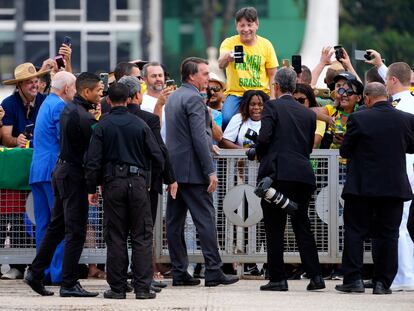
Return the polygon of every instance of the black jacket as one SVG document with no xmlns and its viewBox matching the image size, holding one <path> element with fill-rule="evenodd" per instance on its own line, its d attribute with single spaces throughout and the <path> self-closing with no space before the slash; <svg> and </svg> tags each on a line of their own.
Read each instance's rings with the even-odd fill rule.
<svg viewBox="0 0 414 311">
<path fill-rule="evenodd" d="M 156 175 L 152 174 L 152 184 L 151 188 L 162 194 L 162 184 L 163 182 L 168 185 L 175 182 L 175 177 L 173 169 L 171 165 L 169 156 L 167 148 L 161 136 L 160 131 L 161 129 L 160 124 L 160 120 L 158 116 L 152 113 L 142 110 L 139 105 L 135 104 L 128 104 L 127 108 L 130 113 L 134 114 L 140 118 L 148 125 L 155 137 L 163 154 L 165 163 L 164 169 L 161 174 Z"/>
<path fill-rule="evenodd" d="M 269 175 L 274 181 L 284 181 L 299 182 L 315 186 L 315 178 L 310 161 L 310 155 L 312 151 L 314 138 L 314 134 L 316 127 L 316 115 L 314 112 L 300 104 L 290 95 L 285 95 L 276 100 L 271 100 L 265 103 L 261 121 L 261 127 L 258 138 L 256 151 L 260 164 L 258 175 L 258 180 Z"/>
<path fill-rule="evenodd" d="M 342 195 L 343 199 L 351 195 L 370 197 L 385 197 L 409 200 L 413 197 L 412 192 L 406 172 L 406 153 L 414 153 L 414 116 L 396 109 L 389 103 L 385 101 L 376 103 L 372 108 L 350 114 L 347 123 L 347 130 L 340 151 L 341 156 L 348 159 L 348 172 Z"/>
<path fill-rule="evenodd" d="M 88 148 L 93 129 L 93 127 L 97 122 L 91 113 L 87 112 L 91 109 L 93 109 L 93 105 L 77 94 L 74 98 L 72 102 L 67 103 L 60 116 L 60 151 L 59 158 L 66 161 L 77 165 L 82 166 L 84 162 L 84 157 Z"/>
<path fill-rule="evenodd" d="M 125 106 L 113 107 L 109 114 L 105 115 L 95 127 L 87 155 L 87 159 L 85 167 L 85 173 L 89 193 L 95 193 L 96 186 L 102 183 L 102 177 L 107 164 L 116 165 L 116 164 L 123 165 L 136 166 L 148 173 L 151 169 L 159 174 L 162 170 L 164 165 L 164 157 L 155 138 L 150 129 L 143 120 L 132 114 L 130 114 Z"/>
</svg>

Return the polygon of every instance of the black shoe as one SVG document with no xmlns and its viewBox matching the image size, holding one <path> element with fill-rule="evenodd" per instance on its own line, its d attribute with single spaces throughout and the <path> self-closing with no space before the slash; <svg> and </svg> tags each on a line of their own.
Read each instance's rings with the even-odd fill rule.
<svg viewBox="0 0 414 311">
<path fill-rule="evenodd" d="M 173 278 L 172 286 L 195 286 L 200 284 L 200 279 L 195 278 L 188 275 L 183 279 L 179 279 Z"/>
<path fill-rule="evenodd" d="M 163 290 L 161 288 L 153 286 L 152 284 L 150 287 L 150 290 L 156 293 L 159 293 Z"/>
<path fill-rule="evenodd" d="M 153 280 L 151 284 L 152 286 L 160 288 L 164 288 L 167 287 L 167 284 L 160 281 Z"/>
<path fill-rule="evenodd" d="M 386 288 L 384 284 L 382 282 L 378 281 L 374 283 L 373 290 L 373 294 L 381 295 L 384 294 L 392 294 L 392 290 L 388 288 Z"/>
<path fill-rule="evenodd" d="M 370 281 L 364 282 L 364 286 L 367 290 L 368 287 L 368 289 L 370 288 L 374 288 L 374 284 L 371 279 Z"/>
<path fill-rule="evenodd" d="M 208 287 L 212 287 L 220 285 L 228 285 L 233 284 L 239 281 L 239 278 L 236 276 L 228 276 L 223 274 L 221 278 L 217 279 L 209 280 L 205 280 L 205 286 Z"/>
<path fill-rule="evenodd" d="M 268 284 L 260 286 L 260 290 L 265 291 L 288 291 L 288 284 L 286 280 L 281 280 L 283 281 L 275 282 L 269 282 Z"/>
<path fill-rule="evenodd" d="M 324 279 L 322 278 L 323 277 L 319 275 L 310 279 L 310 283 L 308 284 L 306 289 L 309 291 L 316 290 L 324 289 L 326 287 L 325 284 Z"/>
<path fill-rule="evenodd" d="M 110 289 L 104 292 L 103 297 L 109 299 L 126 299 L 126 293 L 124 292 L 119 293 L 114 291 Z"/>
<path fill-rule="evenodd" d="M 343 284 L 334 286 L 336 287 L 334 288 L 338 291 L 349 293 L 363 293 L 365 292 L 365 288 L 362 280 L 360 279 L 361 280 L 357 280 L 351 283 Z"/>
<path fill-rule="evenodd" d="M 141 292 L 136 292 L 136 299 L 152 299 L 156 298 L 156 294 L 153 292 L 143 292 L 139 291 Z"/>
<path fill-rule="evenodd" d="M 24 278 L 24 282 L 32 288 L 32 290 L 42 296 L 50 296 L 55 294 L 53 292 L 46 289 L 43 284 L 41 280 L 38 280 L 34 279 L 33 275 L 31 271 L 32 270 L 27 270 L 26 277 Z"/>
<path fill-rule="evenodd" d="M 63 297 L 94 297 L 98 296 L 99 293 L 95 292 L 91 292 L 84 290 L 78 281 L 73 287 L 69 288 L 67 288 L 62 286 L 60 289 L 60 296 Z"/>
</svg>

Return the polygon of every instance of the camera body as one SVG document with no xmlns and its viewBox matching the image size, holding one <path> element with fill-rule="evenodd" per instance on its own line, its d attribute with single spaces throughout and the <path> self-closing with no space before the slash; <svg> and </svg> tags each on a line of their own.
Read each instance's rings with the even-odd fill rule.
<svg viewBox="0 0 414 311">
<path fill-rule="evenodd" d="M 250 128 L 248 128 L 248 130 L 246 132 L 245 137 L 250 140 L 253 141 L 254 144 L 256 144 L 258 135 L 257 132 Z M 254 145 L 251 149 L 250 147 L 246 152 L 246 155 L 248 159 L 248 160 L 252 161 L 256 160 L 256 149 Z"/>
<path fill-rule="evenodd" d="M 259 181 L 254 191 L 255 194 L 259 197 L 272 204 L 274 207 L 284 209 L 288 214 L 293 215 L 298 209 L 297 204 L 272 187 L 273 181 L 271 177 L 266 177 Z"/>
</svg>

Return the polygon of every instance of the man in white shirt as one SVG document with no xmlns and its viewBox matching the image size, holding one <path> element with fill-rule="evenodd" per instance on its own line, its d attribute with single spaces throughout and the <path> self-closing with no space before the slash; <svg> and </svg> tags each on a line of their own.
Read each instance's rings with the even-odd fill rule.
<svg viewBox="0 0 414 311">
<path fill-rule="evenodd" d="M 164 141 L 166 136 L 165 133 L 165 119 L 164 106 L 169 95 L 175 90 L 175 86 L 169 86 L 165 87 L 165 76 L 164 71 L 160 63 L 156 62 L 148 62 L 143 68 L 141 73 L 146 84 L 147 90 L 143 97 L 141 109 L 155 114 L 159 116 L 161 124 L 161 135 Z"/>
<path fill-rule="evenodd" d="M 409 90 L 412 70 L 408 64 L 401 62 L 392 63 L 388 68 L 383 63 L 380 54 L 374 50 L 368 50 L 374 58 L 368 62 L 376 66 L 378 72 L 386 83 L 387 92 L 391 96 L 396 109 L 406 112 L 414 114 L 414 94 Z M 407 224 L 411 201 L 404 203 L 403 217 L 401 223 L 399 231 L 398 252 L 398 271 L 391 287 L 392 290 L 414 290 L 414 244 L 410 237 L 407 228 Z M 407 174 L 412 188 L 414 189 L 414 155 L 406 154 Z"/>
</svg>

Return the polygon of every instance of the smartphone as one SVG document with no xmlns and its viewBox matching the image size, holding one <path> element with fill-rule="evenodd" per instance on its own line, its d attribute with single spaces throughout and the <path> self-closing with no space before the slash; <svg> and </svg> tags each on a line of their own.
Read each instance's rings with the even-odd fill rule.
<svg viewBox="0 0 414 311">
<path fill-rule="evenodd" d="M 102 82 L 104 86 L 103 91 L 103 96 L 106 96 L 107 95 L 109 86 L 108 81 L 108 73 L 101 73 L 100 75 L 100 79 Z"/>
<path fill-rule="evenodd" d="M 371 60 L 372 58 L 371 52 L 370 52 L 363 50 L 355 50 L 354 52 L 354 56 L 355 60 L 360 60 L 364 61 L 367 60 Z"/>
<path fill-rule="evenodd" d="M 175 85 L 175 80 L 173 79 L 168 79 L 170 80 L 166 80 L 166 87 L 173 86 Z"/>
<path fill-rule="evenodd" d="M 340 45 L 336 45 L 338 46 L 334 46 L 335 54 L 335 58 L 339 61 L 344 58 L 344 54 L 343 47 Z"/>
<path fill-rule="evenodd" d="M 234 55 L 235 63 L 244 63 L 244 57 L 243 46 L 241 45 L 238 45 L 234 46 Z"/>
<path fill-rule="evenodd" d="M 63 56 L 61 55 L 56 55 L 58 56 L 54 57 L 55 62 L 56 61 L 58 69 L 66 67 L 65 66 L 65 62 L 64 64 Z"/>
<path fill-rule="evenodd" d="M 63 45 L 64 44 L 70 47 L 71 45 L 71 37 L 67 36 L 65 36 L 63 41 Z"/>
<path fill-rule="evenodd" d="M 298 74 L 300 74 L 302 72 L 301 55 L 292 55 L 292 64 L 294 71 Z"/>
<path fill-rule="evenodd" d="M 29 124 L 27 125 L 26 125 L 23 133 L 26 137 L 27 139 L 31 139 L 33 135 L 34 128 L 34 124 Z"/>
</svg>

